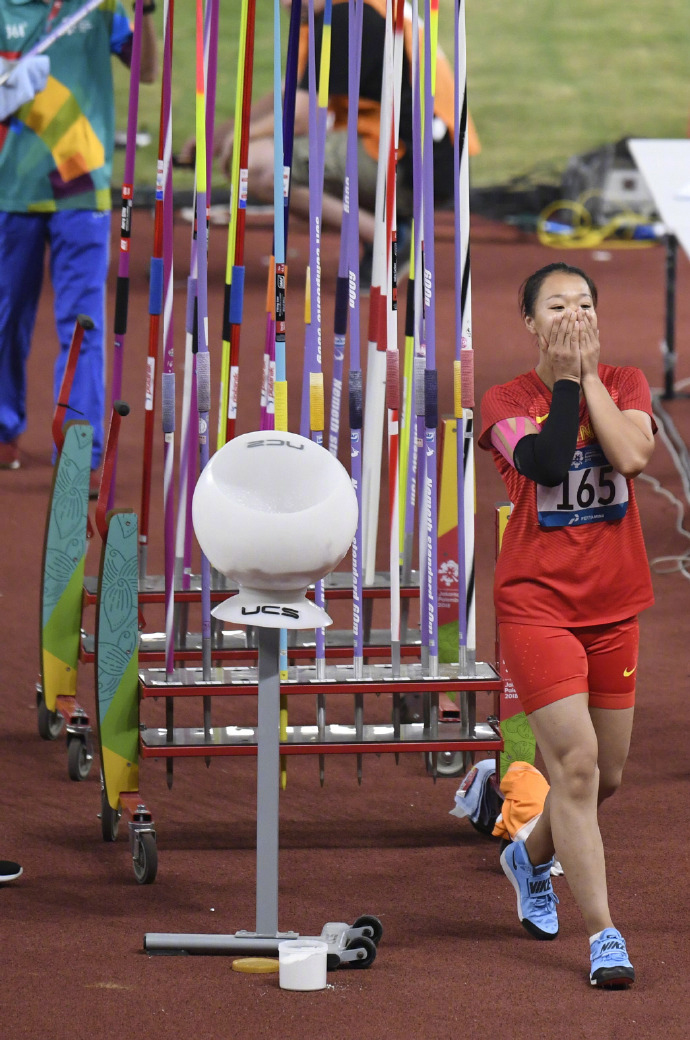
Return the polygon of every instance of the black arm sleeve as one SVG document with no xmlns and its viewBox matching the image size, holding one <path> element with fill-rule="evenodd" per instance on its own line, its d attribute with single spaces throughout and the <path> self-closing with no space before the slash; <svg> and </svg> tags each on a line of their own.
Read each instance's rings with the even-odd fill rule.
<svg viewBox="0 0 690 1040">
<path fill-rule="evenodd" d="M 579 384 L 570 379 L 561 379 L 554 384 L 550 412 L 539 434 L 529 434 L 519 440 L 513 454 L 515 468 L 520 474 L 544 486 L 555 487 L 564 480 L 573 458 L 577 442 L 579 415 Z"/>
</svg>

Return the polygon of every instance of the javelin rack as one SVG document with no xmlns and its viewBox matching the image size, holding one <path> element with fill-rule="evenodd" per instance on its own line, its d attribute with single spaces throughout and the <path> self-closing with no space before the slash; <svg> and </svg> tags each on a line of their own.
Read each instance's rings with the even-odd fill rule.
<svg viewBox="0 0 690 1040">
<path fill-rule="evenodd" d="M 281 742 L 281 755 L 346 754 L 417 752 L 426 753 L 448 752 L 501 751 L 502 742 L 496 716 L 490 716 L 486 723 L 477 723 L 468 716 L 457 722 L 439 722 L 438 696 L 443 693 L 501 692 L 501 680 L 492 665 L 477 663 L 474 675 L 459 675 L 455 665 L 440 665 L 438 676 L 430 677 L 419 662 L 402 663 L 399 675 L 393 676 L 391 664 L 365 665 L 362 678 L 355 678 L 352 664 L 326 664 L 325 678 L 317 678 L 315 666 L 291 666 L 287 679 L 281 682 L 281 694 L 429 694 L 431 701 L 430 717 L 423 722 L 362 725 L 287 726 L 287 739 Z M 170 739 L 165 728 L 147 727 L 140 731 L 140 750 L 142 757 L 208 757 L 228 755 L 256 755 L 258 741 L 257 732 L 253 726 L 214 726 L 209 733 L 202 728 L 177 728 Z M 199 668 L 178 668 L 169 680 L 163 670 L 147 669 L 140 673 L 140 698 L 258 695 L 259 680 L 257 665 L 216 668 L 216 677 L 204 681 Z"/>
<path fill-rule="evenodd" d="M 386 600 L 391 592 L 388 572 L 376 572 L 374 583 L 363 588 L 364 659 L 385 658 L 390 657 L 390 630 L 371 628 L 372 609 L 375 602 Z M 214 621 L 213 660 L 230 663 L 234 661 L 257 661 L 258 645 L 255 630 L 250 626 L 246 629 L 222 629 Z M 181 664 L 189 664 L 202 660 L 201 634 L 188 632 L 184 625 L 178 624 L 174 658 Z M 160 632 L 141 632 L 139 647 L 140 662 L 152 665 L 165 661 L 165 634 Z M 315 656 L 315 639 L 309 632 L 289 632 L 288 643 L 288 657 L 295 662 L 313 660 Z M 352 600 L 351 575 L 347 572 L 335 572 L 323 581 L 326 602 Z M 329 627 L 325 633 L 327 658 L 342 658 L 352 655 L 352 632 Z M 139 605 L 161 605 L 165 603 L 164 577 L 153 574 L 139 583 Z M 185 608 L 199 602 L 201 591 L 200 575 L 192 575 L 188 589 L 176 589 L 174 595 L 175 603 L 182 617 Z M 238 590 L 238 586 L 215 573 L 216 587 L 211 588 L 211 602 L 219 603 Z M 402 653 L 404 657 L 420 658 L 422 641 L 408 632 L 403 640 Z M 419 596 L 419 576 L 414 570 L 410 576 L 410 584 L 400 588 L 401 599 L 408 604 Z M 96 604 L 97 577 L 88 577 L 84 580 L 83 607 Z M 94 637 L 89 633 L 82 631 L 80 660 L 88 662 L 94 658 Z M 307 594 L 308 598 L 314 598 L 313 587 Z"/>
</svg>

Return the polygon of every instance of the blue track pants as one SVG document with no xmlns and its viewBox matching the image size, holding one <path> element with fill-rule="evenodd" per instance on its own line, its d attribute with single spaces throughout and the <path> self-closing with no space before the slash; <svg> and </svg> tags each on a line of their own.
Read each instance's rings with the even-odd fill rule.
<svg viewBox="0 0 690 1040">
<path fill-rule="evenodd" d="M 105 384 L 105 297 L 108 265 L 111 213 L 98 211 L 68 210 L 54 213 L 0 213 L 0 441 L 7 442 L 23 433 L 27 424 L 27 389 L 26 370 L 43 278 L 45 249 L 50 249 L 50 273 L 54 295 L 54 311 L 60 349 L 53 370 L 54 400 L 59 391 L 77 315 L 86 314 L 93 320 L 95 328 L 85 332 L 65 419 L 86 418 L 93 427 L 93 469 L 100 463 L 103 446 Z M 50 351 L 46 342 L 35 345 L 47 364 Z M 45 416 L 45 429 L 49 437 L 52 418 Z"/>
</svg>

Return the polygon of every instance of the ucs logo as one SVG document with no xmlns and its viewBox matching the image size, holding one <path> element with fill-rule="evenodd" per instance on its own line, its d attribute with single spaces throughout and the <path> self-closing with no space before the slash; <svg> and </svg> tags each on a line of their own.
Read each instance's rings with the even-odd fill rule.
<svg viewBox="0 0 690 1040">
<path fill-rule="evenodd" d="M 288 440 L 280 438 L 264 438 L 259 440 L 254 440 L 247 443 L 246 447 L 250 449 L 260 447 L 286 447 L 294 450 L 303 451 L 305 445 L 292 443 Z"/>
<path fill-rule="evenodd" d="M 248 608 L 244 606 L 241 609 L 241 614 L 247 616 L 259 614 L 259 613 L 269 615 L 286 617 L 294 619 L 299 619 L 300 615 L 299 611 L 293 608 L 287 607 L 283 607 L 276 605 L 263 605 L 253 608 Z"/>
</svg>

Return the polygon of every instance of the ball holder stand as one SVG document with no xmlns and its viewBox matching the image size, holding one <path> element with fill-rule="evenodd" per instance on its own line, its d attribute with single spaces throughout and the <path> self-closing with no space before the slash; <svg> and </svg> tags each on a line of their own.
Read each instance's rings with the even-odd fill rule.
<svg viewBox="0 0 690 1040">
<path fill-rule="evenodd" d="M 379 920 L 371 915 L 360 916 L 352 925 L 342 922 L 327 922 L 319 936 L 304 936 L 294 931 L 278 931 L 279 792 L 280 788 L 280 698 L 279 657 L 280 629 L 260 628 L 258 634 L 257 812 L 256 845 L 256 926 L 254 931 L 240 931 L 227 935 L 147 933 L 144 938 L 144 949 L 151 954 L 222 954 L 277 955 L 279 942 L 316 938 L 328 944 L 327 969 L 332 970 L 341 966 L 369 967 L 376 955 L 376 948 L 383 932 Z"/>
</svg>

